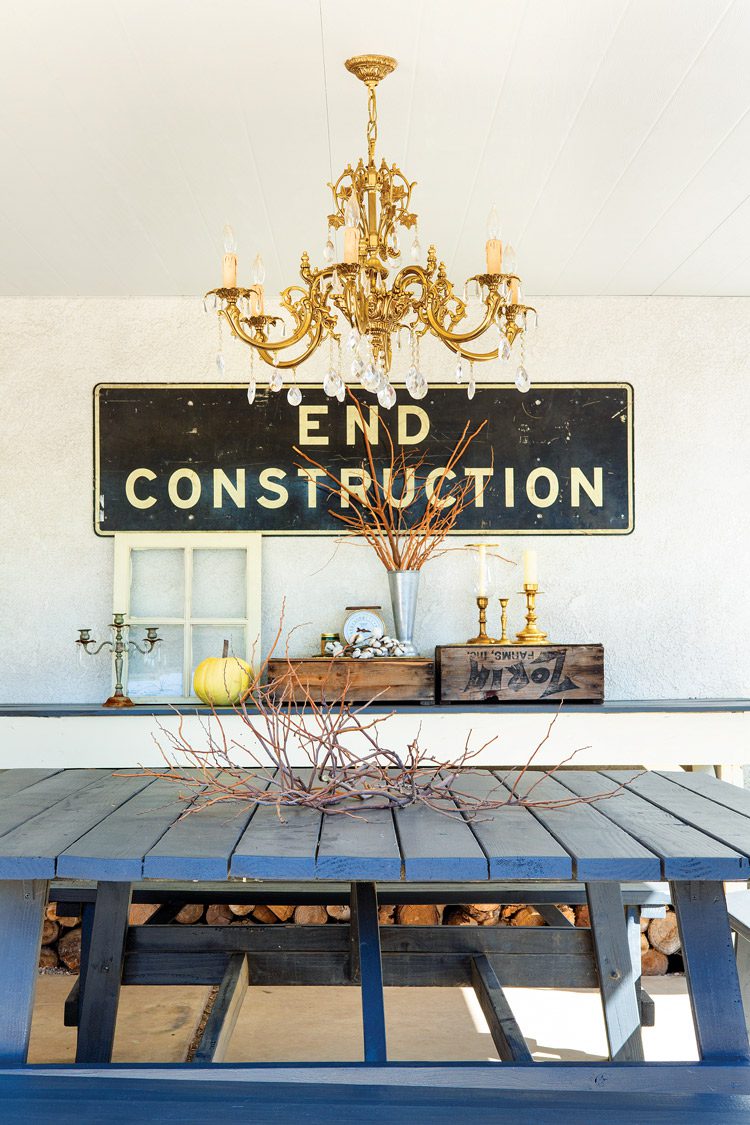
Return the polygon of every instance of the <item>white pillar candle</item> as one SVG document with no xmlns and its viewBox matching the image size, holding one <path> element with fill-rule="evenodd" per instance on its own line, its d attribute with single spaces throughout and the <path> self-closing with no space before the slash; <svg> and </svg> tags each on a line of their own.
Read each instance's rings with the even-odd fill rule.
<svg viewBox="0 0 750 1125">
<path fill-rule="evenodd" d="M 536 550 L 525 550 L 523 556 L 524 580 L 524 585 L 538 585 L 537 559 L 537 554 Z"/>
<path fill-rule="evenodd" d="M 486 584 L 487 577 L 486 570 L 486 545 L 481 543 L 478 547 L 478 564 L 479 568 L 478 585 L 479 596 L 485 597 L 487 593 Z"/>
<path fill-rule="evenodd" d="M 235 288 L 237 281 L 237 274 L 238 262 L 237 255 L 233 253 L 226 253 L 223 255 L 222 268 L 222 284 L 224 288 Z"/>
<path fill-rule="evenodd" d="M 488 239 L 485 246 L 486 256 L 486 268 L 488 274 L 500 274 L 502 271 L 502 242 L 498 239 Z"/>
</svg>

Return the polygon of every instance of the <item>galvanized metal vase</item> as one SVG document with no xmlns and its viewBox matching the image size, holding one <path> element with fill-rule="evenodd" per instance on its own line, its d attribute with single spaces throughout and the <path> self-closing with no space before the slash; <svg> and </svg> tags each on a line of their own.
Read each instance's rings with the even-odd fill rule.
<svg viewBox="0 0 750 1125">
<path fill-rule="evenodd" d="M 419 570 L 396 570 L 388 572 L 388 577 L 396 637 L 404 646 L 406 655 L 413 656 L 418 655 L 413 642 L 413 635 L 420 574 Z"/>
</svg>

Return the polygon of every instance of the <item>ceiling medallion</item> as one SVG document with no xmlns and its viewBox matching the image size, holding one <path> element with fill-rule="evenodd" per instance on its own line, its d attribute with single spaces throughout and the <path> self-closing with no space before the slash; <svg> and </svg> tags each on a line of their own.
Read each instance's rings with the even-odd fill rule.
<svg viewBox="0 0 750 1125">
<path fill-rule="evenodd" d="M 286 395 L 291 406 L 303 401 L 295 370 L 327 341 L 329 358 L 323 384 L 327 396 L 344 401 L 348 381 L 374 394 L 385 409 L 396 403 L 396 391 L 391 379 L 394 340 L 400 349 L 405 333 L 410 361 L 404 382 L 411 397 L 421 400 L 428 392 L 427 378 L 420 365 L 420 340 L 430 332 L 456 356 L 455 381 L 465 385 L 470 399 L 475 392 L 474 362 L 512 359 L 512 349 L 518 353 L 514 382 L 522 393 L 531 386 L 525 367 L 525 333 L 536 325 L 537 311 L 523 303 L 513 248 L 502 243 L 496 208 L 492 206 L 487 224 L 486 269 L 468 279 L 460 298 L 431 245 L 423 257 L 418 235 L 417 214 L 410 208 L 414 185 L 395 164 L 376 163 L 377 120 L 376 85 L 396 68 L 396 60 L 384 55 L 364 55 L 347 60 L 345 67 L 368 87 L 367 159 L 346 167 L 331 188 L 333 202 L 321 267 L 313 267 L 306 251 L 300 259 L 301 284 L 290 285 L 280 294 L 280 313 L 265 313 L 265 268 L 259 253 L 254 260 L 249 288 L 238 287 L 236 243 L 230 226 L 224 229 L 223 285 L 206 293 L 203 308 L 219 315 L 220 343 L 216 367 L 224 374 L 220 326 L 226 321 L 235 337 L 250 346 L 248 401 L 252 403 L 256 394 L 255 355 L 270 366 L 268 385 L 274 393 L 283 390 L 285 370 L 293 376 Z M 409 264 L 402 264 L 401 233 L 410 230 Z M 343 233 L 343 255 L 337 255 L 336 232 Z"/>
</svg>

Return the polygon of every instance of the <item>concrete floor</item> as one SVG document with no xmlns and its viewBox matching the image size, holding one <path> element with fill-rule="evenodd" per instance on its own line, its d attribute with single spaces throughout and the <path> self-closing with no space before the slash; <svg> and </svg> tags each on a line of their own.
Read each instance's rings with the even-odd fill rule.
<svg viewBox="0 0 750 1125">
<path fill-rule="evenodd" d="M 355 988 L 285 987 L 249 989 L 232 1039 L 227 1061 L 354 1061 L 361 1059 L 359 991 Z M 385 992 L 389 1057 L 393 1060 L 489 1060 L 497 1058 L 484 1017 L 471 989 L 423 988 L 390 988 Z M 210 990 L 204 987 L 156 987 L 135 986 L 123 988 L 117 1027 L 114 1062 L 183 1062 Z M 606 1041 L 598 993 L 587 990 L 510 989 L 507 996 L 536 1060 L 595 1060 L 606 1056 Z M 645 983 L 656 1003 L 656 1026 L 643 1032 L 647 1060 L 696 1060 L 697 1053 L 684 977 L 651 978 Z M 75 1030 L 63 1027 L 63 1002 L 74 980 L 71 976 L 43 975 L 39 978 L 31 1039 L 30 1062 L 71 1062 L 75 1057 Z"/>
</svg>

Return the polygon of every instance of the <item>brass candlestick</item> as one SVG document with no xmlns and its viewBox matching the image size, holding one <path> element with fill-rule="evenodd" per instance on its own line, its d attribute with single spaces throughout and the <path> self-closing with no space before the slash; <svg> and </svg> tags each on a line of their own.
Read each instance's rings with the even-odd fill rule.
<svg viewBox="0 0 750 1125">
<path fill-rule="evenodd" d="M 520 644 L 547 644 L 547 634 L 539 630 L 536 624 L 535 600 L 538 592 L 538 584 L 525 583 L 523 591 L 527 600 L 526 627 L 516 635 L 516 642 Z"/>
<path fill-rule="evenodd" d="M 488 597 L 481 595 L 476 598 L 477 605 L 479 610 L 479 632 L 477 636 L 468 640 L 466 643 L 472 645 L 497 644 L 497 640 L 487 635 L 486 628 L 486 611 L 488 604 Z"/>
<path fill-rule="evenodd" d="M 510 644 L 510 639 L 507 634 L 507 609 L 509 598 L 505 598 L 499 597 L 499 601 L 501 608 L 501 636 L 498 642 L 500 644 Z"/>
</svg>

